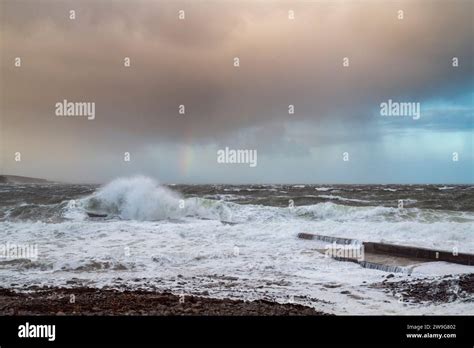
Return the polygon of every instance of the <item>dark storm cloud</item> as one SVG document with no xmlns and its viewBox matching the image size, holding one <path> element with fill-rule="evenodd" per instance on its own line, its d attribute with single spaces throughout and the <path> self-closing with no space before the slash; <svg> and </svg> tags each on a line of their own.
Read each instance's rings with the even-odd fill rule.
<svg viewBox="0 0 474 348">
<path fill-rule="evenodd" d="M 105 128 L 129 129 L 142 135 L 158 135 L 171 140 L 177 137 L 214 138 L 245 128 L 288 119 L 287 104 L 296 104 L 295 120 L 316 121 L 321 118 L 359 118 L 365 124 L 372 116 L 370 111 L 385 99 L 397 97 L 420 101 L 456 93 L 472 85 L 472 65 L 472 41 L 470 3 L 462 2 L 448 6 L 441 3 L 411 5 L 405 2 L 405 20 L 396 20 L 396 9 L 401 6 L 368 4 L 363 3 L 326 6 L 319 4 L 298 4 L 295 21 L 288 21 L 286 11 L 292 4 L 270 3 L 263 4 L 206 2 L 202 4 L 158 2 L 59 2 L 53 1 L 27 2 L 7 1 L 4 6 L 4 77 L 8 86 L 5 92 L 6 116 L 22 114 L 25 121 L 42 120 L 38 126 L 61 128 L 70 125 L 54 118 L 52 110 L 54 102 L 62 99 L 96 101 L 98 117 L 95 123 L 80 122 L 74 125 L 77 132 Z M 11 66 L 15 56 L 22 56 L 24 66 L 20 72 Z M 450 63 L 452 55 L 460 58 L 461 66 L 454 73 Z M 187 116 L 178 117 L 178 104 L 186 104 Z M 133 67 L 126 69 L 121 65 L 125 56 L 131 57 Z M 241 68 L 232 68 L 233 56 L 241 57 Z M 180 8 L 186 10 L 186 21 L 178 21 L 177 16 Z M 77 18 L 74 22 L 67 18 L 69 9 L 76 9 Z M 342 59 L 347 55 L 350 59 L 350 68 L 342 69 Z"/>
<path fill-rule="evenodd" d="M 200 2 L 138 1 L 2 1 L 2 49 L 3 124 L 6 148 L 9 152 L 19 147 L 36 149 L 40 146 L 60 155 L 60 149 L 79 156 L 87 149 L 100 148 L 97 152 L 121 146 L 132 150 L 155 144 L 238 144 L 294 155 L 306 155 L 313 145 L 377 138 L 384 130 L 376 116 L 380 102 L 390 99 L 422 102 L 439 98 L 448 99 L 473 89 L 472 48 L 472 1 L 434 2 L 300 2 L 288 2 L 206 1 Z M 54 114 L 54 104 L 63 100 L 96 102 L 96 117 L 94 121 L 58 118 Z M 22 57 L 22 69 L 13 67 L 14 57 Z M 454 69 L 450 63 L 453 56 L 459 57 L 460 66 Z M 185 9 L 186 21 L 177 20 L 179 9 Z M 123 66 L 123 57 L 130 57 L 132 66 L 128 69 Z M 342 57 L 350 57 L 350 68 L 342 67 Z M 177 114 L 180 103 L 186 106 L 186 116 Z M 234 57 L 240 57 L 241 68 L 232 67 Z M 295 104 L 295 115 L 288 115 L 288 104 Z M 288 9 L 295 10 L 295 20 L 288 20 Z M 76 10 L 77 19 L 68 19 L 70 9 Z M 397 20 L 398 9 L 404 9 L 404 20 Z"/>
</svg>

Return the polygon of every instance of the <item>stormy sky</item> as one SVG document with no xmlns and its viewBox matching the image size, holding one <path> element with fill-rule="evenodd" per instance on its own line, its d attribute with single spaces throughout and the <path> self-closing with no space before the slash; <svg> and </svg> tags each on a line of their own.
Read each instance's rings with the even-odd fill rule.
<svg viewBox="0 0 474 348">
<path fill-rule="evenodd" d="M 1 172 L 72 182 L 105 182 L 118 176 L 141 174 L 171 183 L 474 183 L 473 114 L 474 107 L 473 34 L 474 3 L 470 1 L 261 1 L 101 1 L 1 0 L 1 6 Z M 217 163 L 216 152 L 225 148 L 257 150 L 258 165 Z M 95 102 L 95 117 L 57 117 L 54 104 L 66 100 L 72 102 Z M 380 104 L 386 101 L 420 103 L 420 118 L 380 115 Z M 124 57 L 130 57 L 130 66 L 124 66 Z M 185 105 L 185 115 L 179 113 L 179 105 Z M 294 105 L 294 115 L 288 112 L 288 105 Z M 125 152 L 130 153 L 130 161 L 124 161 Z M 21 59 L 21 66 L 15 66 L 17 56 Z M 233 66 L 236 56 L 241 66 Z"/>
</svg>

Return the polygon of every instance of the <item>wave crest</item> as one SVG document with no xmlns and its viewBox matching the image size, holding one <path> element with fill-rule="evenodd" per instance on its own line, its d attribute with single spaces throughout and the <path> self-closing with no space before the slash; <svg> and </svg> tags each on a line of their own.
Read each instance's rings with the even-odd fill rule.
<svg viewBox="0 0 474 348">
<path fill-rule="evenodd" d="M 179 219 L 185 217 L 196 217 L 208 219 L 228 220 L 230 215 L 230 209 L 226 206 L 224 202 L 198 198 L 191 198 L 185 199 L 179 194 L 159 184 L 153 179 L 141 176 L 115 179 L 111 182 L 100 189 L 91 197 L 85 200 L 83 207 L 86 210 L 105 213 L 112 216 L 117 216 L 123 219 L 132 220 L 151 221 L 169 219 Z"/>
<path fill-rule="evenodd" d="M 218 200 L 195 197 L 185 199 L 180 194 L 160 185 L 153 179 L 141 176 L 129 178 L 120 178 L 113 181 L 101 188 L 90 197 L 81 201 L 78 206 L 81 210 L 105 213 L 110 217 L 117 217 L 128 220 L 153 221 L 171 219 L 181 219 L 186 217 L 244 223 L 251 222 L 290 221 L 295 218 L 305 219 L 315 221 L 330 220 L 334 221 L 395 222 L 413 221 L 425 223 L 431 223 L 439 221 L 464 222 L 472 222 L 474 218 L 471 214 L 463 212 L 443 211 L 410 207 L 402 209 L 395 207 L 373 206 L 353 206 L 336 204 L 332 202 L 326 202 L 292 208 L 273 207 L 248 204 L 239 204 Z"/>
</svg>

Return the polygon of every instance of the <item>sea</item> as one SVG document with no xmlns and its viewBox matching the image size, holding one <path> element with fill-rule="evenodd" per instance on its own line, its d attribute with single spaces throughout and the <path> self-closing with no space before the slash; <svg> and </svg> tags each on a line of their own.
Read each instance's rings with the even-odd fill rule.
<svg viewBox="0 0 474 348">
<path fill-rule="evenodd" d="M 0 286 L 16 290 L 46 286 L 111 288 L 168 291 L 178 294 L 250 300 L 261 299 L 283 303 L 300 303 L 332 314 L 453 314 L 474 313 L 474 301 L 462 301 L 443 304 L 419 304 L 401 301 L 399 296 L 374 286 L 387 278 L 387 270 L 361 267 L 358 263 L 338 261 L 320 252 L 327 246 L 327 242 L 299 239 L 298 233 L 311 233 L 325 236 L 412 246 L 464 253 L 474 253 L 474 185 L 311 185 L 307 184 L 203 185 L 161 184 L 149 177 L 136 176 L 116 179 L 104 185 L 87 185 L 52 183 L 30 184 L 0 184 Z M 389 281 L 438 279 L 443 276 L 454 277 L 474 271 L 474 267 L 443 262 L 431 262 L 418 264 L 408 272 L 396 272 Z"/>
</svg>

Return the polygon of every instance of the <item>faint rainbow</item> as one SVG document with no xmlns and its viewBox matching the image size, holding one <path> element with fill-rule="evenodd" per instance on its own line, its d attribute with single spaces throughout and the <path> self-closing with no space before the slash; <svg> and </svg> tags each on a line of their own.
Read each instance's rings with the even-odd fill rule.
<svg viewBox="0 0 474 348">
<path fill-rule="evenodd" d="M 180 146 L 178 158 L 179 173 L 181 177 L 185 177 L 188 175 L 193 162 L 193 147 L 190 145 L 192 141 L 191 136 L 191 129 L 186 129 L 185 140 Z"/>
</svg>

